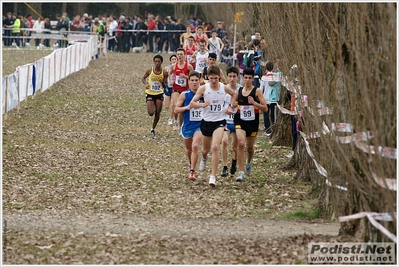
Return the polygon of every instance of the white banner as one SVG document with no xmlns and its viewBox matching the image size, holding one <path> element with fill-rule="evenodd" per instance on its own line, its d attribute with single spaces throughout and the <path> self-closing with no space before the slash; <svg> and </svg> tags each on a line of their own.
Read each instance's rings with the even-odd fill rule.
<svg viewBox="0 0 399 267">
<path fill-rule="evenodd" d="M 61 63 L 62 50 L 56 50 L 54 54 L 55 62 L 55 82 L 58 82 L 61 78 L 61 67 L 62 61 Z"/>
<path fill-rule="evenodd" d="M 35 62 L 35 66 L 36 80 L 36 85 L 35 90 L 36 92 L 40 90 L 42 86 L 42 80 L 44 60 L 42 57 L 41 59 Z"/>
<path fill-rule="evenodd" d="M 61 74 L 60 78 L 62 79 L 66 77 L 67 76 L 66 73 L 67 54 L 67 49 L 62 49 L 61 57 L 61 61 L 62 63 L 60 73 L 61 71 L 60 76 Z"/>
<path fill-rule="evenodd" d="M 7 82 L 7 78 L 9 77 L 3 77 L 2 80 L 2 114 L 5 114 L 6 110 L 6 100 L 5 102 L 6 98 Z"/>
<path fill-rule="evenodd" d="M 29 76 L 27 77 L 28 81 L 28 96 L 32 96 L 34 94 L 33 81 L 34 70 L 32 69 L 34 69 L 34 65 L 33 64 L 29 64 L 28 67 Z"/>
<path fill-rule="evenodd" d="M 64 66 L 65 72 L 65 76 L 69 76 L 67 75 L 71 74 L 71 49 L 73 49 L 69 46 L 66 50 L 66 64 Z"/>
<path fill-rule="evenodd" d="M 6 111 L 9 111 L 13 109 L 19 105 L 18 96 L 18 72 L 16 72 L 8 76 L 8 110 Z"/>
<path fill-rule="evenodd" d="M 69 64 L 70 69 L 70 73 L 74 73 L 75 71 L 75 65 L 76 51 L 75 47 L 77 46 L 70 46 L 70 56 L 71 54 L 70 59 L 70 66 Z"/>
<path fill-rule="evenodd" d="M 27 65 L 22 66 L 18 67 L 19 79 L 18 89 L 19 93 L 19 101 L 21 102 L 25 100 L 27 96 L 26 93 L 26 88 L 28 77 L 28 72 L 29 66 Z"/>
<path fill-rule="evenodd" d="M 55 82 L 55 76 L 54 71 L 55 67 L 54 63 L 55 65 L 55 58 L 54 53 L 53 53 L 48 56 L 49 60 L 49 87 L 51 87 Z"/>
<path fill-rule="evenodd" d="M 47 89 L 51 86 L 49 85 L 50 73 L 50 67 L 49 69 L 50 61 L 50 57 L 46 57 L 44 58 L 43 59 L 43 76 L 42 91 L 48 90 Z"/>
</svg>

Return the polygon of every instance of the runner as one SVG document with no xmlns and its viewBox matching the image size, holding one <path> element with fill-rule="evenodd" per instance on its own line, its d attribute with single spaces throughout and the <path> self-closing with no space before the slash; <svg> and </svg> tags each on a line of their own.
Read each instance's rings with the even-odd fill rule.
<svg viewBox="0 0 399 267">
<path fill-rule="evenodd" d="M 194 70 L 196 66 L 196 63 L 194 59 L 192 59 L 192 55 L 197 51 L 197 48 L 194 41 L 194 37 L 192 36 L 191 35 L 188 39 L 188 43 L 185 47 L 186 56 L 186 60 L 193 66 Z"/>
<path fill-rule="evenodd" d="M 155 131 L 156 126 L 160 118 L 160 114 L 162 110 L 164 89 L 166 85 L 168 74 L 163 70 L 161 66 L 163 61 L 163 57 L 161 55 L 157 55 L 153 57 L 154 66 L 146 71 L 142 79 L 143 84 L 146 85 L 145 90 L 146 96 L 147 110 L 149 115 L 151 116 L 155 115 L 153 121 L 151 130 L 151 134 L 155 136 L 156 132 Z"/>
<path fill-rule="evenodd" d="M 181 93 L 176 105 L 174 112 L 183 114 L 183 123 L 181 129 L 181 134 L 184 140 L 186 150 L 186 154 L 188 158 L 190 163 L 189 180 L 195 180 L 195 169 L 198 159 L 198 152 L 199 144 L 202 138 L 202 134 L 200 129 L 202 112 L 203 112 L 203 108 L 191 108 L 190 103 L 193 97 L 197 91 L 199 87 L 200 74 L 194 71 L 192 71 L 189 76 L 189 89 Z M 203 98 L 199 98 L 199 103 L 204 103 Z"/>
<path fill-rule="evenodd" d="M 192 60 L 195 60 L 196 64 L 195 67 L 195 71 L 201 74 L 202 76 L 202 72 L 203 68 L 208 66 L 208 59 L 209 53 L 206 47 L 206 41 L 204 40 L 200 40 L 199 45 L 199 50 L 197 51 L 191 56 Z M 201 85 L 204 84 L 202 81 Z"/>
<path fill-rule="evenodd" d="M 244 171 L 245 147 L 247 151 L 247 162 L 245 168 L 246 175 L 250 174 L 252 170 L 252 165 L 251 161 L 254 153 L 254 145 L 258 131 L 259 123 L 259 111 L 267 111 L 267 106 L 261 89 L 253 86 L 252 83 L 254 79 L 254 70 L 250 68 L 245 68 L 243 72 L 244 86 L 237 90 L 231 99 L 226 112 L 228 115 L 233 114 L 233 107 L 237 107 L 237 112 L 234 117 L 234 121 L 238 143 L 237 150 L 237 156 L 239 171 L 236 181 L 240 182 L 244 180 Z"/>
<path fill-rule="evenodd" d="M 177 63 L 170 68 L 169 77 L 170 84 L 172 85 L 172 93 L 171 97 L 172 101 L 172 107 L 174 111 L 174 109 L 180 94 L 184 91 L 188 89 L 188 76 L 191 71 L 193 71 L 193 67 L 186 61 L 185 53 L 185 49 L 181 48 L 178 48 L 176 53 L 177 57 Z M 181 114 L 174 113 L 174 130 L 180 129 L 183 120 Z M 177 120 L 179 116 L 179 121 Z"/>
<path fill-rule="evenodd" d="M 201 80 L 202 78 L 203 83 L 207 83 L 209 79 L 208 78 L 208 70 L 209 66 L 217 66 L 217 55 L 214 53 L 209 53 L 208 58 L 208 66 L 204 67 L 202 71 Z M 219 73 L 220 78 L 225 85 L 227 84 L 227 80 L 222 70 L 220 68 L 220 75 Z"/>
<path fill-rule="evenodd" d="M 228 86 L 219 82 L 221 69 L 217 66 L 210 66 L 208 70 L 209 83 L 200 86 L 190 104 L 190 108 L 204 108 L 201 123 L 201 131 L 203 135 L 202 142 L 203 146 L 202 153 L 202 158 L 200 162 L 199 170 L 201 171 L 205 169 L 208 153 L 212 147 L 212 162 L 211 174 L 209 179 L 209 183 L 212 187 L 216 185 L 216 177 L 219 161 L 219 148 L 223 135 L 224 129 L 226 125 L 225 114 L 225 110 L 222 108 L 226 93 L 233 95 L 235 91 Z M 203 96 L 205 103 L 198 103 L 198 101 Z"/>
<path fill-rule="evenodd" d="M 208 38 L 209 48 L 209 52 L 211 53 L 215 53 L 217 56 L 217 63 L 219 63 L 221 57 L 220 56 L 224 47 L 224 44 L 222 40 L 218 37 L 217 36 L 217 30 L 215 29 L 214 28 L 211 32 L 211 36 L 212 36 L 209 40 Z"/>
<path fill-rule="evenodd" d="M 222 140 L 222 156 L 223 168 L 221 176 L 223 177 L 228 176 L 228 169 L 227 165 L 228 161 L 228 153 L 229 135 L 232 134 L 232 161 L 230 169 L 230 175 L 234 175 L 236 171 L 237 155 L 237 140 L 235 128 L 234 123 L 234 113 L 236 112 L 236 108 L 233 109 L 233 114 L 230 115 L 226 114 L 226 128 L 225 128 Z M 239 80 L 239 71 L 236 67 L 232 66 L 226 70 L 227 78 L 229 82 L 229 86 L 237 90 L 242 86 L 236 82 Z M 226 110 L 230 102 L 231 96 L 228 94 L 226 94 L 224 105 Z"/>
<path fill-rule="evenodd" d="M 164 90 L 164 106 L 167 111 L 169 111 L 169 114 L 168 125 L 173 125 L 173 119 L 174 117 L 173 108 L 171 108 L 169 109 L 171 102 L 172 86 L 169 79 L 167 79 L 167 86 Z M 177 61 L 177 56 L 173 54 L 173 55 L 170 56 L 170 62 L 171 64 L 165 67 L 164 71 L 167 73 L 169 73 L 172 66 L 173 64 L 174 66 Z M 172 79 L 174 78 L 173 76 Z"/>
<path fill-rule="evenodd" d="M 199 46 L 200 39 L 201 40 L 205 40 L 206 42 L 206 48 L 208 48 L 208 36 L 204 33 L 203 32 L 203 28 L 202 26 L 198 26 L 196 29 L 195 40 L 196 45 Z"/>
</svg>

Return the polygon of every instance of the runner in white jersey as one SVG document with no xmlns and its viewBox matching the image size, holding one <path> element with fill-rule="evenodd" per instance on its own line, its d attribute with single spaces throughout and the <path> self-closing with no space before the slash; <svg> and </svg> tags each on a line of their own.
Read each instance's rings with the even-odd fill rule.
<svg viewBox="0 0 399 267">
<path fill-rule="evenodd" d="M 220 62 L 220 56 L 224 47 L 224 43 L 222 41 L 218 36 L 217 38 L 217 30 L 213 29 L 211 33 L 212 37 L 208 39 L 209 47 L 209 52 L 211 53 L 215 53 L 217 56 L 217 61 Z"/>
<path fill-rule="evenodd" d="M 212 165 L 211 174 L 209 179 L 209 183 L 212 187 L 216 185 L 216 174 L 219 162 L 219 147 L 221 143 L 226 122 L 225 117 L 225 111 L 223 106 L 226 93 L 234 95 L 235 91 L 229 85 L 225 85 L 219 82 L 220 76 L 220 68 L 217 66 L 210 66 L 208 72 L 209 82 L 198 89 L 190 104 L 190 108 L 197 108 L 204 107 L 201 124 L 201 131 L 203 135 L 202 142 L 203 146 L 202 151 L 202 158 L 200 162 L 199 171 L 204 170 L 207 159 L 207 156 L 212 146 Z M 200 103 L 196 102 L 202 97 L 204 98 L 204 103 Z"/>
<path fill-rule="evenodd" d="M 232 161 L 230 169 L 230 174 L 234 175 L 236 171 L 237 157 L 237 138 L 234 123 L 234 115 L 236 112 L 237 108 L 234 108 L 231 115 L 226 114 L 226 126 L 223 137 L 222 142 L 222 157 L 223 169 L 221 175 L 223 177 L 228 176 L 228 166 L 227 168 L 228 160 L 228 155 L 229 135 L 232 134 L 232 141 L 231 145 L 232 153 Z M 232 66 L 227 68 L 226 72 L 230 87 L 237 90 L 242 86 L 237 83 L 239 78 L 239 71 L 236 67 Z M 231 97 L 229 94 L 226 94 L 224 105 L 225 110 L 230 103 Z"/>
<path fill-rule="evenodd" d="M 199 50 L 195 52 L 194 53 L 192 56 L 192 60 L 195 60 L 196 64 L 195 67 L 195 71 L 201 74 L 202 74 L 202 72 L 203 68 L 208 66 L 208 59 L 209 53 L 207 49 L 206 48 L 206 41 L 204 40 L 200 40 L 199 45 Z"/>
</svg>

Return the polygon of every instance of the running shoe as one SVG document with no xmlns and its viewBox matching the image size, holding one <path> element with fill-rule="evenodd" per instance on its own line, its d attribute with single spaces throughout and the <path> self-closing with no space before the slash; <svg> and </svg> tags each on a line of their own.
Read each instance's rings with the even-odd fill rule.
<svg viewBox="0 0 399 267">
<path fill-rule="evenodd" d="M 193 181 L 196 180 L 195 175 L 195 171 L 193 170 L 191 170 L 189 174 L 189 179 Z"/>
<path fill-rule="evenodd" d="M 236 176 L 236 181 L 238 182 L 242 182 L 244 179 L 244 172 L 243 171 L 239 171 L 238 174 L 237 178 Z"/>
<path fill-rule="evenodd" d="M 205 159 L 201 158 L 199 166 L 199 170 L 201 171 L 205 170 L 206 162 L 207 162 L 207 158 Z"/>
<path fill-rule="evenodd" d="M 173 120 L 174 119 L 170 118 L 168 120 L 168 125 L 172 125 L 173 124 Z"/>
<path fill-rule="evenodd" d="M 224 166 L 222 171 L 221 176 L 224 177 L 228 176 L 228 167 L 226 166 Z"/>
<path fill-rule="evenodd" d="M 154 129 L 151 129 L 151 133 L 154 137 L 156 134 L 156 133 Z"/>
<path fill-rule="evenodd" d="M 178 122 L 176 120 L 173 125 L 173 129 L 176 130 L 180 129 L 179 128 Z"/>
<path fill-rule="evenodd" d="M 213 187 L 216 185 L 216 177 L 212 175 L 211 174 L 209 181 L 209 185 Z"/>
<path fill-rule="evenodd" d="M 236 164 L 233 164 L 233 162 L 230 168 L 230 174 L 233 175 L 236 173 L 237 167 L 236 169 Z"/>
<path fill-rule="evenodd" d="M 250 175 L 250 174 L 252 170 L 252 163 L 247 163 L 245 169 L 246 175 Z"/>
</svg>

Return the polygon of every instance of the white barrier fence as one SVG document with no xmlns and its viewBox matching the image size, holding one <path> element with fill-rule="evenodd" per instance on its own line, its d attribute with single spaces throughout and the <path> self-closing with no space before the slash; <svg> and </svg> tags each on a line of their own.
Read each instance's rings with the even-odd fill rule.
<svg viewBox="0 0 399 267">
<path fill-rule="evenodd" d="M 55 50 L 51 54 L 32 63 L 23 66 L 19 66 L 14 73 L 2 78 L 2 114 L 6 114 L 15 108 L 19 109 L 19 106 L 22 101 L 27 100 L 27 96 L 32 96 L 39 91 L 43 92 L 49 88 L 55 83 L 71 74 L 87 67 L 92 59 L 98 54 L 98 36 L 86 36 L 83 40 L 80 38 L 70 38 L 74 40 L 73 44 L 65 48 Z"/>
</svg>

